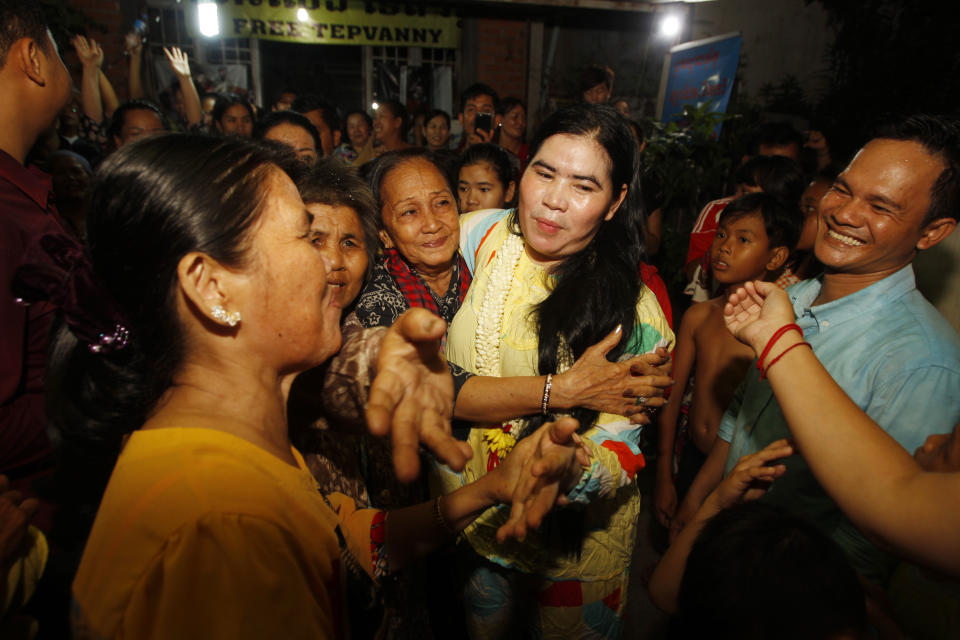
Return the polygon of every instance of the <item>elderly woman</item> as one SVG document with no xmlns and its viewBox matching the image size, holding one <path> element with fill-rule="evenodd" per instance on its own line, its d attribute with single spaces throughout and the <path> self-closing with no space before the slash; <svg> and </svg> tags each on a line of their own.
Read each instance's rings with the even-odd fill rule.
<svg viewBox="0 0 960 640">
<path fill-rule="evenodd" d="M 375 162 L 369 172 L 368 179 L 380 214 L 377 218 L 379 237 L 383 245 L 383 259 L 374 266 L 372 279 L 362 293 L 355 312 L 364 326 L 388 326 L 408 308 L 415 306 L 429 309 L 449 322 L 458 310 L 470 283 L 470 275 L 458 253 L 459 232 L 457 200 L 448 176 L 436 157 L 422 149 L 413 148 L 386 154 Z"/>
<path fill-rule="evenodd" d="M 311 232 L 324 261 L 328 284 L 344 314 L 341 328 L 343 346 L 335 359 L 297 376 L 291 387 L 287 409 L 292 438 L 322 490 L 343 492 L 363 507 L 372 505 L 366 488 L 360 480 L 359 461 L 368 442 L 362 412 L 367 400 L 366 392 L 372 376 L 376 353 L 370 343 L 379 340 L 380 334 L 373 341 L 351 312 L 357 297 L 372 271 L 379 243 L 375 220 L 377 214 L 374 200 L 368 186 L 353 169 L 334 159 L 323 159 L 300 176 L 297 185 L 307 209 L 313 216 Z M 389 467 L 389 456 L 383 462 Z"/>
<path fill-rule="evenodd" d="M 68 249 L 76 264 L 64 265 L 61 250 L 42 268 L 21 268 L 32 290 L 60 298 L 67 323 L 56 338 L 50 372 L 52 418 L 68 439 L 99 438 L 120 451 L 74 581 L 72 615 L 75 637 L 191 638 L 340 637 L 371 634 L 380 620 L 371 606 L 374 579 L 443 543 L 486 507 L 507 499 L 523 475 L 517 465 L 458 494 L 387 515 L 377 510 L 359 510 L 345 495 L 322 495 L 288 438 L 283 401 L 292 374 L 321 363 L 339 347 L 339 301 L 328 282 L 307 211 L 290 176 L 297 161 L 249 142 L 174 135 L 149 139 L 119 151 L 104 164 L 95 190 L 87 229 L 92 263 L 85 266 L 69 239 L 48 237 L 45 247 Z M 414 400 L 451 384 L 446 374 L 428 375 L 429 360 L 418 362 L 411 339 L 420 339 L 422 352 L 435 354 L 443 323 L 423 312 L 406 315 L 382 341 L 383 370 L 372 391 L 371 423 L 382 428 L 390 397 Z M 558 484 L 567 485 L 578 454 L 567 423 L 548 427 L 555 449 L 542 452 L 544 463 L 563 458 L 551 471 Z M 464 459 L 453 442 L 424 432 L 440 454 L 458 467 Z M 399 441 L 415 448 L 417 435 L 407 432 Z M 397 472 L 410 476 L 414 468 L 402 464 Z M 46 277 L 59 268 L 70 278 Z"/>
<path fill-rule="evenodd" d="M 484 476 L 512 457 L 511 450 L 551 414 L 567 412 L 567 407 L 555 404 L 556 380 L 613 329 L 623 336 L 608 347 L 610 359 L 627 358 L 673 344 L 673 335 L 653 293 L 639 281 L 643 233 L 638 152 L 626 121 L 609 106 L 580 105 L 559 110 L 544 122 L 531 144 L 531 159 L 521 179 L 518 209 L 470 213 L 461 220 L 461 248 L 475 279 L 447 334 L 447 359 L 480 376 L 545 376 L 540 406 L 502 421 L 478 420 L 468 440 L 475 453 L 462 473 L 443 473 L 448 491 Z M 582 406 L 571 413 L 579 419 L 582 440 L 592 459 L 568 500 L 580 508 L 560 510 L 545 526 L 543 535 L 529 535 L 524 543 L 499 544 L 492 535 L 510 519 L 520 539 L 537 519 L 524 516 L 522 502 L 511 514 L 505 509 L 491 509 L 466 530 L 465 539 L 480 557 L 468 586 L 472 636 L 501 637 L 521 628 L 540 637 L 619 637 L 641 496 L 632 478 L 645 463 L 639 449 L 639 433 L 622 408 L 594 410 Z M 638 395 L 635 410 L 647 403 L 646 395 Z"/>
<path fill-rule="evenodd" d="M 428 498 L 420 485 L 397 483 L 391 462 L 392 449 L 382 440 L 369 435 L 363 422 L 363 410 L 368 400 L 366 391 L 373 375 L 378 343 L 386 327 L 364 328 L 351 311 L 358 294 L 372 271 L 379 243 L 375 219 L 379 215 L 370 189 L 353 169 L 334 159 L 323 159 L 299 178 L 298 187 L 309 212 L 314 216 L 311 229 L 315 244 L 323 256 L 328 282 L 346 314 L 341 325 L 343 345 L 335 358 L 298 376 L 291 387 L 287 409 L 292 441 L 303 456 L 321 491 L 341 493 L 351 498 L 357 506 L 387 508 L 415 504 Z M 384 623 L 391 637 L 419 637 L 429 625 L 422 571 L 415 567 L 396 573 L 383 583 L 381 592 L 386 612 Z"/>
<path fill-rule="evenodd" d="M 313 215 L 312 231 L 315 242 L 323 256 L 329 283 L 336 287 L 335 292 L 345 313 L 349 313 L 362 289 L 371 276 L 379 246 L 376 203 L 366 183 L 355 170 L 327 157 L 302 174 L 298 180 L 298 188 L 308 211 Z"/>
</svg>

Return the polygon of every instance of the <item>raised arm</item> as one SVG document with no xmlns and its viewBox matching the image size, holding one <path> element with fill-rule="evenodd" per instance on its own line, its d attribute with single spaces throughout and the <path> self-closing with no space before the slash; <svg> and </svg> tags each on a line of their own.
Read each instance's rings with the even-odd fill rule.
<svg viewBox="0 0 960 640">
<path fill-rule="evenodd" d="M 103 112 L 106 117 L 111 117 L 119 105 L 119 100 L 113 87 L 106 75 L 101 70 L 98 75 L 99 89 L 103 108 Z"/>
<path fill-rule="evenodd" d="M 125 38 L 125 44 L 129 58 L 129 65 L 128 86 L 129 90 L 128 97 L 131 100 L 144 98 L 144 94 L 142 82 L 142 63 L 143 43 L 140 36 L 135 32 L 129 32 Z"/>
<path fill-rule="evenodd" d="M 925 472 L 903 448 L 850 400 L 808 348 L 791 348 L 803 339 L 794 331 L 786 334 L 775 343 L 766 359 L 768 364 L 783 355 L 775 365 L 767 365 L 767 375 L 797 446 L 819 482 L 857 526 L 907 556 L 955 575 L 960 575 L 960 472 Z M 788 295 L 771 283 L 749 283 L 732 295 L 724 311 L 727 325 L 737 338 L 759 351 L 763 349 L 775 331 L 793 320 Z M 916 398 L 921 406 L 925 399 Z"/>
<path fill-rule="evenodd" d="M 81 90 L 81 104 L 85 117 L 98 124 L 104 121 L 104 114 L 99 83 L 101 72 L 101 67 L 104 57 L 102 49 L 96 41 L 88 39 L 82 35 L 76 35 L 70 40 L 82 65 Z"/>
<path fill-rule="evenodd" d="M 178 79 L 183 98 L 187 121 L 188 125 L 195 125 L 201 123 L 203 119 L 200 99 L 192 78 L 187 54 L 176 47 L 164 48 L 164 53 Z"/>
</svg>

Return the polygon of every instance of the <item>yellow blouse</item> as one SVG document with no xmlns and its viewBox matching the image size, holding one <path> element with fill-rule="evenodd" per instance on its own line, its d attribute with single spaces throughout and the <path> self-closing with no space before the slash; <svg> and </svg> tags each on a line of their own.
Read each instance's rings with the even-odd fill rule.
<svg viewBox="0 0 960 640">
<path fill-rule="evenodd" d="M 165 418 L 164 427 L 137 431 L 129 438 L 114 469 L 73 585 L 73 624 L 76 638 L 331 638 L 344 636 L 344 608 L 340 583 L 345 574 L 336 529 L 339 524 L 353 555 L 368 572 L 373 572 L 369 529 L 376 510 L 356 510 L 350 498 L 334 493 L 326 503 L 296 449 L 297 468 L 235 435 L 203 426 L 210 418 L 185 415 Z"/>
<path fill-rule="evenodd" d="M 601 413 L 596 424 L 583 435 L 593 462 L 571 497 L 585 509 L 588 530 L 580 560 L 556 557 L 547 552 L 534 531 L 525 542 L 496 543 L 495 530 L 508 519 L 509 507 L 490 508 L 463 532 L 476 552 L 501 565 L 558 579 L 605 580 L 626 573 L 633 547 L 641 499 L 632 475 L 644 462 L 637 446 L 639 430 L 624 417 Z M 461 221 L 461 249 L 468 264 L 473 268 L 474 279 L 465 300 L 448 331 L 446 357 L 468 371 L 476 372 L 476 340 L 478 316 L 488 286 L 496 252 L 503 244 L 509 234 L 506 211 L 485 210 L 466 215 Z M 504 304 L 500 350 L 500 376 L 537 376 L 537 331 L 532 311 L 549 293 L 549 274 L 522 253 Z M 626 334 L 628 342 L 624 357 L 653 351 L 659 343 L 672 350 L 675 338 L 653 293 L 643 285 L 637 304 L 637 324 Z M 483 437 L 493 425 L 476 425 L 467 440 L 475 452 L 464 471 L 456 474 L 445 467 L 439 468 L 439 479 L 445 493 L 486 474 L 489 451 Z"/>
</svg>

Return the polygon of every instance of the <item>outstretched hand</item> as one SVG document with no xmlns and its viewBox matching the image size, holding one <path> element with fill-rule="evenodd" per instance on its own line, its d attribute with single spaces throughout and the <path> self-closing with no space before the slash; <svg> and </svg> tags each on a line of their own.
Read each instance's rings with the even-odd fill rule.
<svg viewBox="0 0 960 640">
<path fill-rule="evenodd" d="M 639 355 L 622 362 L 609 362 L 605 356 L 621 341 L 622 333 L 619 326 L 602 340 L 585 351 L 569 370 L 555 376 L 552 407 L 568 409 L 578 406 L 598 411 L 631 417 L 631 421 L 637 424 L 648 424 L 651 420 L 645 411 L 665 405 L 664 392 L 673 382 L 669 376 L 670 356 L 666 349 L 658 348 L 655 353 Z"/>
<path fill-rule="evenodd" d="M 442 461 L 455 470 L 462 469 L 471 455 L 469 446 L 452 438 L 450 420 L 453 408 L 453 381 L 444 358 L 440 355 L 440 341 L 446 331 L 446 322 L 424 309 L 414 308 L 405 311 L 382 339 L 377 362 L 377 374 L 370 387 L 366 418 L 371 434 L 382 436 L 391 435 L 396 476 L 403 482 L 413 481 L 419 473 L 419 449 L 421 444 L 426 446 Z"/>
<path fill-rule="evenodd" d="M 77 34 L 70 41 L 74 48 L 81 62 L 84 67 L 93 67 L 97 69 L 101 68 L 104 58 L 104 54 L 100 45 L 93 39 L 88 40 L 85 36 Z"/>
<path fill-rule="evenodd" d="M 759 354 L 776 331 L 786 324 L 794 322 L 795 315 L 787 293 L 783 289 L 772 283 L 756 281 L 746 283 L 731 294 L 723 310 L 724 320 L 727 327 L 736 338 L 751 347 Z"/>
<path fill-rule="evenodd" d="M 739 503 L 758 499 L 764 495 L 775 479 L 781 477 L 786 471 L 785 465 L 769 463 L 794 455 L 795 450 L 788 440 L 782 439 L 770 444 L 758 452 L 742 457 L 732 471 L 717 487 L 704 503 L 710 502 L 712 507 L 718 512 Z"/>
<path fill-rule="evenodd" d="M 163 51 L 169 63 L 172 70 L 179 76 L 190 77 L 190 68 L 187 54 L 177 47 L 174 46 L 169 48 L 164 47 Z"/>
<path fill-rule="evenodd" d="M 582 467 L 589 466 L 589 458 L 576 433 L 579 424 L 575 419 L 567 417 L 544 425 L 531 435 L 519 441 L 503 463 L 490 473 L 502 474 L 507 487 L 513 487 L 512 493 L 501 497 L 512 503 L 510 518 L 497 532 L 497 539 L 501 542 L 512 537 L 522 541 L 528 530 L 538 528 L 547 513 L 556 505 L 563 505 L 566 500 L 564 496 L 576 483 L 582 473 Z"/>
</svg>

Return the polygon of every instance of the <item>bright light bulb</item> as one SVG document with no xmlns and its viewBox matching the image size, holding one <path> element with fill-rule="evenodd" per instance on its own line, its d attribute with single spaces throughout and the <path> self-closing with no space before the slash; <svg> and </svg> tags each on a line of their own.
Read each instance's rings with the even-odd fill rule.
<svg viewBox="0 0 960 640">
<path fill-rule="evenodd" d="M 218 5 L 213 2 L 200 2 L 198 5 L 199 29 L 202 35 L 208 37 L 213 37 L 219 35 L 220 31 L 218 9 Z"/>
<path fill-rule="evenodd" d="M 374 110 L 378 110 L 379 106 L 380 105 L 376 102 L 372 102 L 371 107 Z"/>
<path fill-rule="evenodd" d="M 660 27 L 660 31 L 663 36 L 670 37 L 674 37 L 680 32 L 681 26 L 681 21 L 676 15 L 667 15 L 661 22 Z"/>
<path fill-rule="evenodd" d="M 301 22 L 309 22 L 309 15 L 307 11 L 303 6 L 297 10 L 296 16 L 297 14 L 297 19 Z"/>
</svg>

